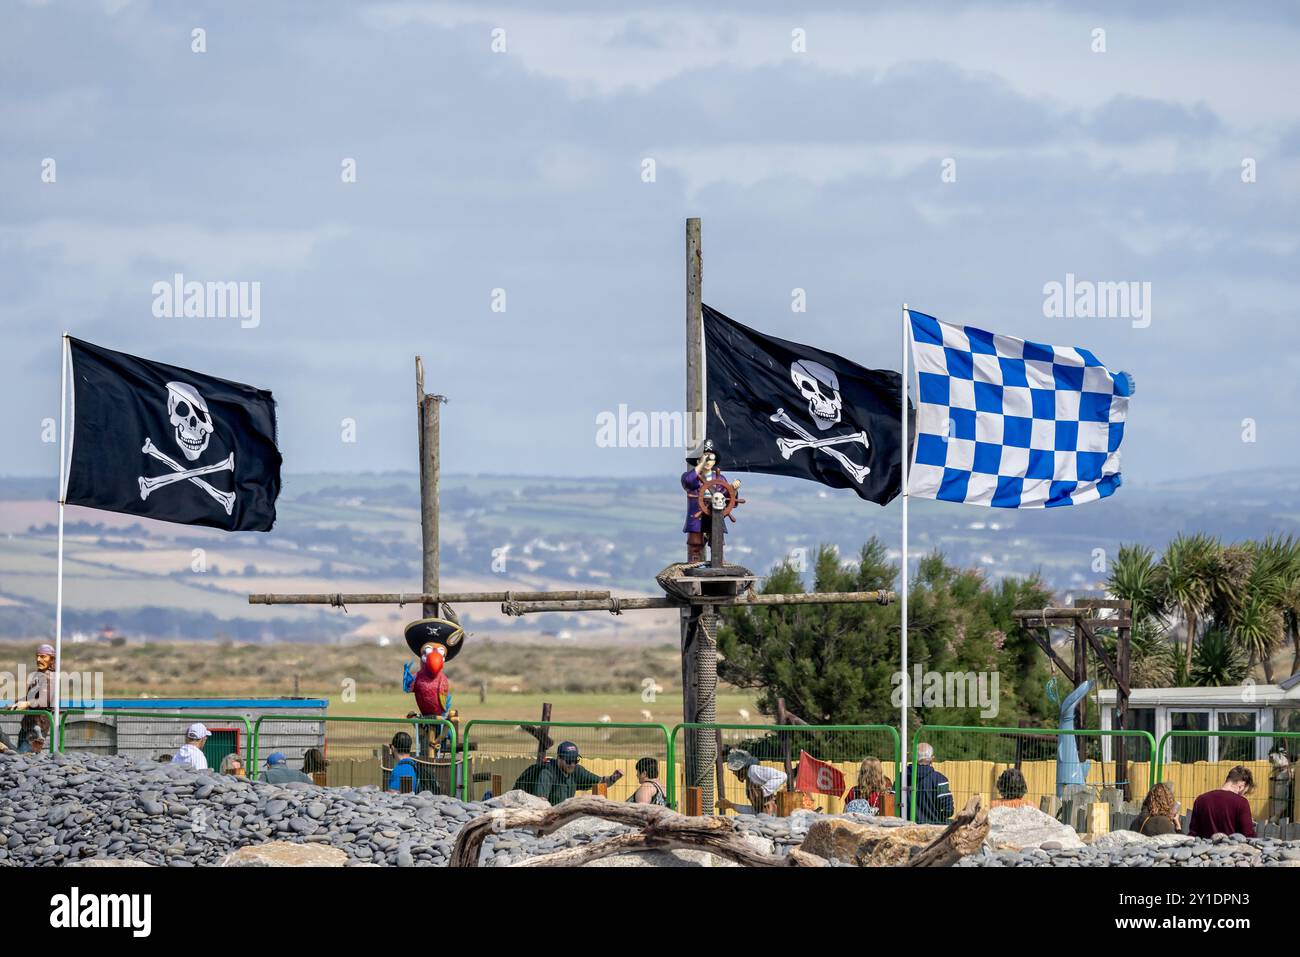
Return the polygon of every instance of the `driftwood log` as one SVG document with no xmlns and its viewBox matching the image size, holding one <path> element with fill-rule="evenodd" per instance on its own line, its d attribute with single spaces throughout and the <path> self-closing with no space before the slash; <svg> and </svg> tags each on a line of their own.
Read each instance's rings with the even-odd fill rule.
<svg viewBox="0 0 1300 957">
<path fill-rule="evenodd" d="M 482 845 L 487 836 L 515 828 L 529 828 L 540 834 L 549 834 L 575 819 L 590 816 L 641 829 L 638 833 L 627 834 L 529 859 L 519 866 L 578 866 L 600 858 L 634 851 L 684 849 L 702 850 L 746 866 L 805 866 L 825 862 L 808 854 L 791 858 L 761 853 L 745 842 L 730 820 L 720 817 L 689 817 L 662 806 L 616 802 L 597 796 L 576 796 L 553 807 L 497 809 L 470 821 L 458 833 L 450 858 L 451 867 L 477 867 Z"/>
<path fill-rule="evenodd" d="M 941 835 L 930 844 L 911 856 L 904 866 L 911 867 L 944 867 L 951 866 L 964 857 L 980 849 L 988 835 L 990 827 L 987 810 L 982 807 L 980 799 L 977 795 L 972 797 L 962 811 L 958 814 Z"/>
<path fill-rule="evenodd" d="M 686 816 L 661 806 L 613 802 L 597 796 L 576 796 L 553 807 L 496 809 L 469 822 L 459 831 L 450 858 L 450 867 L 476 867 L 486 837 L 516 828 L 530 829 L 541 835 L 548 834 L 581 817 L 595 817 L 641 830 L 527 859 L 516 866 L 539 867 L 578 866 L 606 857 L 638 851 L 684 849 L 704 851 L 741 865 L 751 867 L 824 867 L 826 859 L 794 848 L 785 856 L 762 853 L 747 843 L 729 818 Z M 912 856 L 906 866 L 947 866 L 980 847 L 988 833 L 987 815 L 976 796 L 936 840 Z"/>
</svg>

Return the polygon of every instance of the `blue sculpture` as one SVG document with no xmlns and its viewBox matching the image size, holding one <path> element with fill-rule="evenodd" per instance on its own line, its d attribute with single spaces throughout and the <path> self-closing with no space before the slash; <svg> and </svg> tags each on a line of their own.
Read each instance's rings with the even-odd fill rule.
<svg viewBox="0 0 1300 957">
<path fill-rule="evenodd" d="M 1091 762 L 1079 760 L 1076 734 L 1059 734 L 1058 739 L 1056 778 L 1056 793 L 1058 798 L 1063 796 L 1064 789 L 1070 785 L 1086 785 Z M 1058 728 L 1065 730 L 1075 730 L 1075 710 L 1078 703 L 1093 687 L 1094 683 L 1090 678 L 1074 689 L 1064 700 L 1060 702 L 1054 678 L 1048 682 L 1046 690 L 1049 699 L 1059 704 Z"/>
</svg>

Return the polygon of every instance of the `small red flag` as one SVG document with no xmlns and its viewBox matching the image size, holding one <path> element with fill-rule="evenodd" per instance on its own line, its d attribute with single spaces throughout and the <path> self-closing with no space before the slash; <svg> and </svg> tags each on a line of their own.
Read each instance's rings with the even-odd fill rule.
<svg viewBox="0 0 1300 957">
<path fill-rule="evenodd" d="M 831 765 L 814 758 L 805 751 L 801 750 L 796 781 L 796 790 L 806 793 L 819 793 L 840 796 L 845 792 L 845 783 L 843 774 Z"/>
</svg>

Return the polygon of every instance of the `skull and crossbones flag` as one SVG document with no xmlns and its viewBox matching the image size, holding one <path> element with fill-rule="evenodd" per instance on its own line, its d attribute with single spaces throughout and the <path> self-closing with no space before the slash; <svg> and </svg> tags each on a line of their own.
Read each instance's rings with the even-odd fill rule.
<svg viewBox="0 0 1300 957">
<path fill-rule="evenodd" d="M 707 434 L 727 471 L 747 471 L 795 476 L 837 488 L 852 488 L 860 497 L 884 505 L 899 493 L 901 485 L 901 377 L 897 372 L 866 369 L 837 355 L 808 346 L 761 334 L 704 305 L 703 318 L 707 376 Z"/>
<path fill-rule="evenodd" d="M 276 518 L 275 504 L 281 483 L 274 399 L 269 391 L 114 351 L 69 337 L 72 388 L 71 449 L 64 502 L 70 504 L 133 514 L 174 523 L 211 526 L 232 531 L 270 531 Z"/>
</svg>

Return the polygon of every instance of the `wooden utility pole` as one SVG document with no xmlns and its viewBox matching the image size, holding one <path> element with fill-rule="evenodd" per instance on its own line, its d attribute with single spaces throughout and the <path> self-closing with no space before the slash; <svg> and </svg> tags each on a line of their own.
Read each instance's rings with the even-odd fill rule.
<svg viewBox="0 0 1300 957">
<path fill-rule="evenodd" d="M 680 617 L 683 688 L 683 722 L 688 723 L 716 723 L 716 642 L 717 614 L 713 604 L 682 608 Z M 703 346 L 701 220 L 689 217 L 686 222 L 686 378 L 687 426 L 684 430 L 688 448 L 694 448 L 707 437 L 704 404 L 704 359 Z M 713 781 L 717 756 L 717 738 L 715 734 L 688 730 L 686 737 L 687 750 L 686 785 L 700 788 L 704 813 L 712 813 L 715 805 Z M 721 571 L 721 552 L 718 548 L 714 565 Z M 711 553 L 720 539 L 711 536 Z"/>
<path fill-rule="evenodd" d="M 686 222 L 686 354 L 687 380 L 686 384 L 687 422 L 684 430 L 687 447 L 692 448 L 706 437 L 704 410 L 704 364 L 703 347 L 701 222 L 699 218 L 688 218 Z"/>
<path fill-rule="evenodd" d="M 425 394 L 423 358 L 416 356 L 417 414 L 419 449 L 422 549 L 422 590 L 425 596 L 434 596 L 435 600 L 423 603 L 423 616 L 427 618 L 439 616 L 439 602 L 436 598 L 440 590 L 439 540 L 440 420 L 440 405 L 447 400 L 443 395 Z"/>
</svg>

